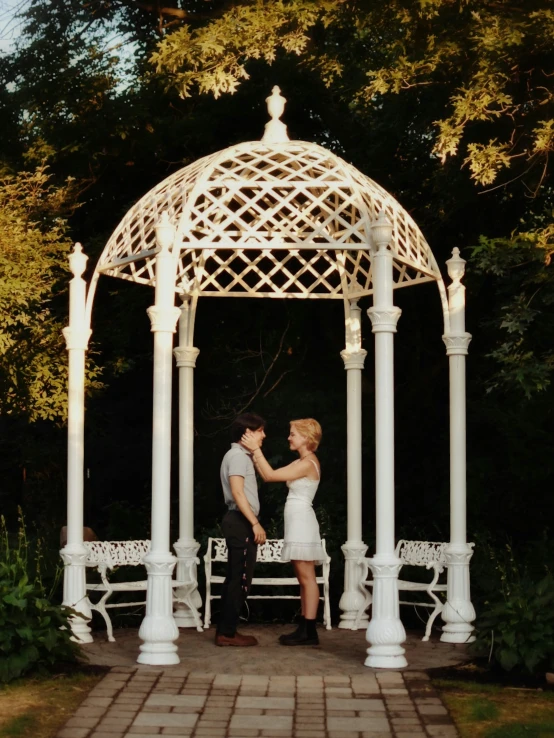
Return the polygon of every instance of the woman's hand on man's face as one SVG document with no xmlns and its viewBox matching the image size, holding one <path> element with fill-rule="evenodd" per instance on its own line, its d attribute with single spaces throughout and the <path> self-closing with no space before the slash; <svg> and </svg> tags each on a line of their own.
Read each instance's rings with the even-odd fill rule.
<svg viewBox="0 0 554 738">
<path fill-rule="evenodd" d="M 253 451 L 259 448 L 259 444 L 256 439 L 254 433 L 249 429 L 242 435 L 241 441 L 242 445 L 246 447 L 248 450 Z"/>
</svg>

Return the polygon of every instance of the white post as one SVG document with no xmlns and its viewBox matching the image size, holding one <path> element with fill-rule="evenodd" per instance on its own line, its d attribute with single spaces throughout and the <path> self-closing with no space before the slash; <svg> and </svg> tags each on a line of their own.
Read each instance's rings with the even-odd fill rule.
<svg viewBox="0 0 554 738">
<path fill-rule="evenodd" d="M 469 564 L 473 551 L 467 542 L 466 523 L 466 408 L 465 363 L 471 336 L 465 329 L 465 288 L 461 282 L 465 269 L 465 262 L 459 255 L 459 249 L 454 247 L 452 258 L 446 262 L 452 283 L 448 288 L 449 298 L 450 332 L 443 337 L 449 359 L 450 389 L 450 521 L 451 533 L 450 542 L 445 552 L 448 568 L 447 601 L 441 615 L 445 623 L 440 641 L 452 643 L 467 643 L 474 640 L 472 623 L 476 617 L 470 596 Z"/>
<path fill-rule="evenodd" d="M 78 614 L 70 619 L 73 640 L 87 644 L 93 640 L 88 623 L 92 615 L 86 591 L 86 551 L 83 544 L 84 466 L 84 403 L 85 381 L 85 356 L 91 332 L 86 319 L 86 284 L 82 276 L 85 270 L 88 257 L 84 254 L 80 243 L 76 243 L 73 252 L 69 258 L 71 272 L 74 276 L 70 283 L 70 297 L 69 326 L 63 330 L 69 357 L 68 376 L 68 447 L 67 470 L 67 543 L 60 552 L 64 565 L 63 604 L 74 609 Z"/>
<path fill-rule="evenodd" d="M 176 561 L 170 550 L 170 486 L 171 430 L 172 350 L 173 339 L 180 310 L 174 305 L 175 295 L 176 260 L 171 250 L 175 239 L 175 227 L 170 223 L 168 213 L 164 212 L 156 228 L 156 236 L 159 249 L 156 260 L 155 305 L 148 309 L 154 336 L 153 425 L 152 464 L 152 498 L 151 549 L 144 559 L 148 577 L 146 607 L 146 613 L 139 630 L 139 636 L 142 641 L 138 663 L 153 665 L 170 665 L 180 663 L 175 642 L 178 637 L 178 630 L 172 614 L 172 574 Z"/>
<path fill-rule="evenodd" d="M 395 553 L 394 414 L 394 335 L 401 310 L 393 305 L 393 257 L 389 246 L 393 228 L 382 211 L 377 220 L 372 224 L 374 305 L 368 311 L 375 337 L 375 397 L 376 419 L 376 552 L 370 563 L 374 581 L 371 619 L 368 626 L 366 637 L 370 645 L 365 665 L 376 668 L 401 668 L 407 665 L 402 644 L 407 637 L 399 615 L 398 576 L 402 563 Z"/>
<path fill-rule="evenodd" d="M 177 580 L 183 582 L 196 582 L 196 557 L 200 544 L 194 539 L 194 394 L 193 390 L 194 370 L 199 350 L 191 345 L 192 341 L 194 318 L 190 300 L 183 301 L 179 323 L 179 347 L 174 349 L 179 375 L 179 540 L 173 545 L 177 555 Z M 195 619 L 185 603 L 177 603 L 174 612 L 174 617 L 178 627 L 196 627 Z M 201 597 L 196 586 L 190 596 L 193 605 L 198 609 L 203 605 Z"/>
<path fill-rule="evenodd" d="M 346 348 L 341 353 L 344 362 L 347 378 L 347 541 L 342 547 L 345 559 L 344 591 L 338 604 L 342 612 L 338 628 L 354 629 L 358 612 L 365 602 L 365 598 L 361 590 L 362 568 L 357 562 L 367 552 L 367 545 L 362 542 L 362 372 L 367 352 L 361 348 L 361 310 L 353 299 L 347 308 L 346 315 Z M 365 628 L 368 624 L 367 613 L 358 619 L 358 628 Z"/>
</svg>

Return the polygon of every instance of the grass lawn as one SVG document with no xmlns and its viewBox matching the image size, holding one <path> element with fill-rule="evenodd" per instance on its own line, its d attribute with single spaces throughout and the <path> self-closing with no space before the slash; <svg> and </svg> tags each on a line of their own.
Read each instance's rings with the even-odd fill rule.
<svg viewBox="0 0 554 738">
<path fill-rule="evenodd" d="M 554 738 L 554 692 L 510 687 L 444 679 L 433 679 L 433 683 L 440 693 L 452 716 L 463 738 Z"/>
<path fill-rule="evenodd" d="M 52 738 L 69 718 L 88 693 L 91 688 L 103 678 L 104 672 L 83 671 L 78 673 L 19 679 L 7 685 L 0 686 L 0 738 Z"/>
</svg>

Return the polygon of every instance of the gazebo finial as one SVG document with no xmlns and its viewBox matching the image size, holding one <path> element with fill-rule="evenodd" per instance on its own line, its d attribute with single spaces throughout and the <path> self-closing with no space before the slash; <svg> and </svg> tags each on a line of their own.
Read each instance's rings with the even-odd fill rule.
<svg viewBox="0 0 554 738">
<path fill-rule="evenodd" d="M 287 133 L 287 126 L 279 119 L 284 111 L 286 100 L 280 93 L 280 89 L 276 84 L 272 89 L 272 94 L 266 98 L 268 109 L 271 119 L 265 126 L 265 132 L 262 141 L 266 143 L 284 143 L 290 140 Z"/>
</svg>

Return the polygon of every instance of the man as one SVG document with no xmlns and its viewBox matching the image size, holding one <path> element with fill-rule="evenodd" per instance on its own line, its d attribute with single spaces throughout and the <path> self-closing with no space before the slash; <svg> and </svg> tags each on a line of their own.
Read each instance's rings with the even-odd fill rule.
<svg viewBox="0 0 554 738">
<path fill-rule="evenodd" d="M 250 589 L 257 552 L 257 545 L 265 543 L 266 533 L 258 519 L 260 507 L 256 477 L 251 454 L 240 442 L 243 435 L 248 429 L 254 432 L 258 445 L 261 446 L 265 437 L 265 420 L 254 413 L 246 413 L 237 417 L 231 427 L 231 448 L 224 456 L 221 466 L 220 474 L 224 497 L 228 510 L 222 522 L 222 527 L 228 550 L 228 561 L 226 578 L 222 587 L 221 610 L 215 638 L 216 645 L 244 647 L 258 645 L 255 637 L 238 634 L 237 628 L 240 612 Z"/>
</svg>

